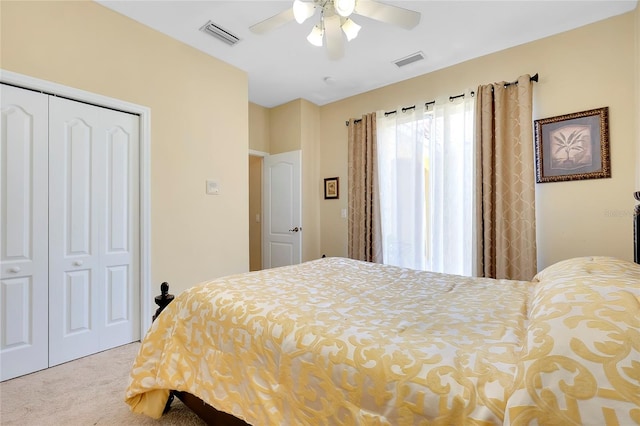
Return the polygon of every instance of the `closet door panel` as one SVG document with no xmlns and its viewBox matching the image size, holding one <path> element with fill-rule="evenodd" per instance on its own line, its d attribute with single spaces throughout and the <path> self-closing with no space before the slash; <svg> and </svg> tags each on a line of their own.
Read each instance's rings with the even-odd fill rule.
<svg viewBox="0 0 640 426">
<path fill-rule="evenodd" d="M 98 158 L 105 155 L 104 150 L 97 142 L 96 134 L 99 130 L 99 108 L 94 106 L 59 98 L 51 97 L 49 101 L 50 109 L 49 137 L 50 141 L 49 166 L 49 213 L 50 217 L 49 252 L 50 259 L 49 276 L 50 295 L 49 326 L 50 335 L 49 364 L 52 366 L 99 351 L 100 314 L 97 308 L 103 285 L 101 281 L 99 247 L 100 224 L 103 217 L 100 194 L 104 179 L 104 171 Z"/>
<path fill-rule="evenodd" d="M 64 220 L 62 235 L 67 237 L 65 247 L 65 256 L 69 257 L 76 256 L 86 256 L 92 254 L 92 227 L 92 128 L 83 120 L 74 119 L 65 124 L 62 143 L 58 147 L 63 151 L 55 155 L 63 154 L 65 158 L 62 163 L 57 163 L 54 167 L 62 166 L 64 185 L 62 196 L 66 203 L 63 213 L 65 221 Z"/>
<path fill-rule="evenodd" d="M 95 322 L 92 318 L 93 311 L 92 294 L 97 284 L 92 279 L 97 260 L 96 256 L 97 242 L 96 228 L 99 224 L 94 220 L 93 213 L 97 207 L 92 199 L 93 193 L 92 183 L 95 177 L 93 173 L 92 156 L 93 145 L 92 136 L 94 126 L 83 119 L 74 118 L 64 123 L 62 130 L 63 139 L 55 147 L 61 151 L 50 155 L 63 157 L 63 161 L 50 166 L 59 175 L 52 183 L 58 183 L 57 179 L 61 178 L 62 187 L 54 192 L 56 199 L 55 204 L 65 201 L 57 210 L 60 216 L 52 217 L 52 230 L 58 230 L 50 242 L 50 246 L 63 251 L 56 256 L 62 268 L 56 275 L 62 274 L 62 281 L 53 280 L 51 286 L 62 293 L 56 293 L 55 299 L 61 299 L 55 305 L 54 314 L 60 308 L 63 322 L 54 331 L 59 338 L 61 332 L 67 346 L 72 344 L 77 346 L 69 351 L 75 353 L 83 347 L 95 347 L 97 339 L 94 334 Z M 53 347 L 55 364 L 64 361 L 56 359 L 59 348 Z M 90 115 L 87 120 L 92 120 Z"/>
<path fill-rule="evenodd" d="M 106 231 L 107 245 L 106 249 L 107 253 L 112 254 L 129 252 L 129 229 L 130 225 L 128 215 L 130 204 L 129 198 L 131 177 L 127 166 L 130 162 L 129 155 L 130 136 L 125 133 L 122 128 L 118 127 L 106 133 L 108 154 L 107 164 L 107 180 L 110 187 L 108 191 L 109 196 L 107 200 L 107 227 Z"/>
<path fill-rule="evenodd" d="M 2 110 L 3 127 L 7 137 L 3 139 L 3 188 L 4 201 L 3 206 L 3 243 L 3 260 L 27 260 L 31 259 L 32 243 L 32 230 L 30 225 L 33 218 L 33 206 L 30 201 L 32 190 L 33 177 L 32 158 L 34 149 L 33 132 L 34 118 L 19 105 L 8 105 Z"/>
<path fill-rule="evenodd" d="M 102 265 L 105 278 L 104 298 L 104 321 L 105 327 L 101 337 L 101 350 L 106 349 L 140 339 L 139 316 L 137 312 L 140 302 L 139 295 L 140 291 L 138 279 L 139 275 L 139 139 L 138 116 L 109 110 L 101 110 L 101 135 L 107 154 L 104 158 L 104 167 L 106 171 L 106 187 L 104 202 L 106 215 L 102 250 Z"/>
<path fill-rule="evenodd" d="M 23 277 L 21 278 L 5 279 L 1 280 L 3 300 L 7 302 L 3 304 L 3 321 L 10 325 L 4 330 L 3 337 L 3 348 L 14 348 L 29 344 L 32 326 L 30 313 L 32 309 L 30 300 L 33 293 L 31 277 Z"/>
<path fill-rule="evenodd" d="M 48 178 L 47 147 L 48 108 L 46 95 L 2 84 L 0 88 L 1 110 L 0 132 L 2 136 L 0 154 L 0 367 L 0 380 L 5 380 L 48 367 L 47 351 L 48 347 L 47 313 L 48 307 L 48 264 L 47 241 L 48 226 L 47 203 L 47 182 Z"/>
</svg>

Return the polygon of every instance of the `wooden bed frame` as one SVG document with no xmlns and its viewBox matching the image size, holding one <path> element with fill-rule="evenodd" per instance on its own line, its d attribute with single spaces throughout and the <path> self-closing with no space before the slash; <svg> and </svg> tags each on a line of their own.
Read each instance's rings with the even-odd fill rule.
<svg viewBox="0 0 640 426">
<path fill-rule="evenodd" d="M 164 413 L 168 412 L 175 397 L 181 400 L 183 404 L 190 409 L 204 421 L 209 425 L 228 426 L 249 426 L 246 422 L 230 414 L 217 410 L 199 398 L 186 392 L 175 391 L 171 391 L 170 395 L 165 407 Z M 634 259 L 635 263 L 640 264 L 640 203 L 634 208 L 633 223 Z M 174 298 L 174 296 L 168 293 L 169 286 L 165 281 L 161 286 L 161 295 L 155 297 L 155 302 L 159 307 L 153 317 L 153 321 Z M 634 193 L 634 198 L 640 202 L 640 191 Z"/>
<path fill-rule="evenodd" d="M 203 401 L 199 398 L 187 392 L 182 392 L 172 391 L 171 395 L 165 408 L 165 412 L 169 410 L 174 395 L 180 399 L 184 405 L 190 409 L 209 425 L 224 426 L 248 426 L 248 424 L 242 420 L 232 415 L 217 410 Z"/>
<path fill-rule="evenodd" d="M 640 264 L 640 204 L 635 206 L 634 213 L 634 262 Z M 633 194 L 635 199 L 640 202 L 640 191 L 638 191 Z"/>
</svg>

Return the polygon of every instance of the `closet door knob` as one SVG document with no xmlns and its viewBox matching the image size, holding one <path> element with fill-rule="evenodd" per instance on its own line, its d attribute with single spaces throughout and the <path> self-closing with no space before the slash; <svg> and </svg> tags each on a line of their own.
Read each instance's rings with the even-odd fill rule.
<svg viewBox="0 0 640 426">
<path fill-rule="evenodd" d="M 73 262 L 74 266 L 81 266 L 83 265 L 83 261 L 81 260 L 77 260 Z"/>
<path fill-rule="evenodd" d="M 17 273 L 21 271 L 21 268 L 16 266 L 9 268 L 9 272 L 13 273 Z"/>
</svg>

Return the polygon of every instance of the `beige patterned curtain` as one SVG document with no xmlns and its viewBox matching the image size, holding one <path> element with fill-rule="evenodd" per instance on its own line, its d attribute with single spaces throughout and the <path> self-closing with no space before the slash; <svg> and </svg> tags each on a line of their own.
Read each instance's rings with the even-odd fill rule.
<svg viewBox="0 0 640 426">
<path fill-rule="evenodd" d="M 348 257 L 354 259 L 382 263 L 381 234 L 377 163 L 376 134 L 376 113 L 363 115 L 361 120 L 350 120 L 348 134 L 348 240 Z"/>
<path fill-rule="evenodd" d="M 532 115 L 532 83 L 528 74 L 519 78 L 516 84 L 499 83 L 479 86 L 476 107 L 477 183 L 477 244 L 478 273 L 484 277 L 529 280 L 537 273 L 535 217 L 535 193 Z"/>
</svg>

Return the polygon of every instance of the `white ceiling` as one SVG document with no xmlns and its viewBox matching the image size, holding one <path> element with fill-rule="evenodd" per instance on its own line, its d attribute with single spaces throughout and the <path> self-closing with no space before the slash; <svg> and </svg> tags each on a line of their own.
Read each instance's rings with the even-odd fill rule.
<svg viewBox="0 0 640 426">
<path fill-rule="evenodd" d="M 291 7 L 293 0 L 273 1 L 95 0 L 103 5 L 247 72 L 249 83 L 249 101 L 265 107 L 272 107 L 300 98 L 322 105 L 497 51 L 565 31 L 632 10 L 637 6 L 637 0 L 580 0 L 558 1 L 545 0 L 529 1 L 522 0 L 498 1 L 471 0 L 383 1 L 390 4 L 422 12 L 422 18 L 418 26 L 410 31 L 359 16 L 352 17 L 362 28 L 357 38 L 345 44 L 345 56 L 337 61 L 329 60 L 323 47 L 314 47 L 306 41 L 306 36 L 319 19 L 317 14 L 302 24 L 293 21 L 265 35 L 256 35 L 249 31 L 250 26 Z M 209 19 L 242 39 L 232 47 L 198 30 Z M 393 62 L 419 51 L 423 52 L 427 59 L 399 69 Z"/>
</svg>

